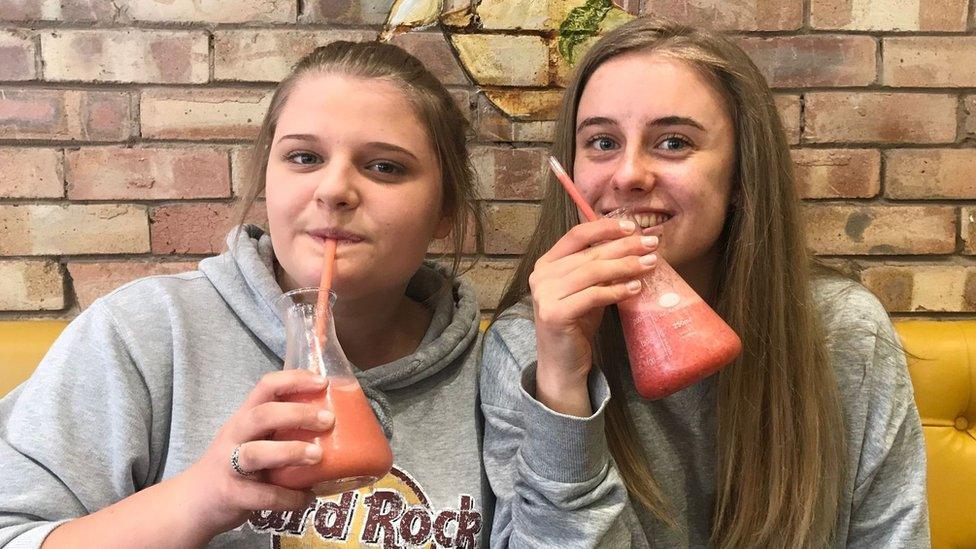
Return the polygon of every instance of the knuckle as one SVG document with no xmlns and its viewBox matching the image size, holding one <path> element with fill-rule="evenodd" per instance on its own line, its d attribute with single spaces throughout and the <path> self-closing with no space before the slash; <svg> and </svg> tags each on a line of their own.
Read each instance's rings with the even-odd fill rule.
<svg viewBox="0 0 976 549">
<path fill-rule="evenodd" d="M 249 410 L 247 420 L 252 425 L 262 427 L 266 425 L 270 418 L 270 412 L 267 405 L 259 405 Z"/>
</svg>

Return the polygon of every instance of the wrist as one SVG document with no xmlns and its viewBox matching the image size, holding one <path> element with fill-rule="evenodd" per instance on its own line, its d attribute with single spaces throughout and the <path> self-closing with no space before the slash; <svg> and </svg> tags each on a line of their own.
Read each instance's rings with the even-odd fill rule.
<svg viewBox="0 0 976 549">
<path fill-rule="evenodd" d="M 569 368 L 549 362 L 540 357 L 536 368 L 535 399 L 551 410 L 559 413 L 581 417 L 586 417 L 592 414 L 588 384 L 589 367 L 578 368 Z"/>
<path fill-rule="evenodd" d="M 169 492 L 171 500 L 179 510 L 181 520 L 187 527 L 186 533 L 188 546 L 195 547 L 204 547 L 212 538 L 235 526 L 227 524 L 233 519 L 225 516 L 226 509 L 214 508 L 213 493 L 194 477 L 192 468 L 160 485 L 165 487 Z"/>
</svg>

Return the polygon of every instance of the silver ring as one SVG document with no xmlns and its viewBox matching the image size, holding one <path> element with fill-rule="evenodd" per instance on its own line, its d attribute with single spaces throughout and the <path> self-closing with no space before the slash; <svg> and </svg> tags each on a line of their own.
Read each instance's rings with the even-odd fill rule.
<svg viewBox="0 0 976 549">
<path fill-rule="evenodd" d="M 244 477 L 249 477 L 255 474 L 252 472 L 246 471 L 240 466 L 239 459 L 239 452 L 243 443 L 236 446 L 233 451 L 230 459 L 231 465 L 235 472 Z"/>
</svg>

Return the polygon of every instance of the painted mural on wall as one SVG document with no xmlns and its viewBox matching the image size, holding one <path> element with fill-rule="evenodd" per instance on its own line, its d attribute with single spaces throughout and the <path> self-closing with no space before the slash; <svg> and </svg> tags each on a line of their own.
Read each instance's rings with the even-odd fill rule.
<svg viewBox="0 0 976 549">
<path fill-rule="evenodd" d="M 444 32 L 460 63 L 471 79 L 484 91 L 487 98 L 504 113 L 516 120 L 551 120 L 555 118 L 562 91 L 571 74 L 572 66 L 601 34 L 635 17 L 612 0 L 397 0 L 392 5 L 380 40 L 388 40 L 398 34 L 415 30 L 438 28 Z"/>
</svg>

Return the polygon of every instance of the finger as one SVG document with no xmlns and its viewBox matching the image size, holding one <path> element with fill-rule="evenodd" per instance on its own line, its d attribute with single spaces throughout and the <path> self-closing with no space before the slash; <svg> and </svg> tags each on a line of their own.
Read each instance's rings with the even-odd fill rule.
<svg viewBox="0 0 976 549">
<path fill-rule="evenodd" d="M 590 287 L 582 291 L 567 297 L 560 302 L 561 308 L 566 318 L 575 319 L 580 318 L 597 308 L 615 304 L 638 295 L 642 285 L 637 279 L 605 286 Z"/>
<path fill-rule="evenodd" d="M 265 374 L 248 396 L 241 408 L 248 409 L 262 403 L 275 400 L 280 397 L 290 394 L 320 391 L 326 387 L 327 383 L 326 379 L 307 370 L 299 369 L 289 369 Z"/>
<path fill-rule="evenodd" d="M 630 236 L 601 243 L 587 249 L 551 262 L 543 267 L 545 277 L 561 278 L 573 271 L 593 261 L 604 259 L 616 259 L 631 256 L 643 256 L 657 250 L 660 242 L 659 237 L 652 235 L 645 235 L 635 234 Z"/>
<path fill-rule="evenodd" d="M 238 450 L 238 463 L 244 471 L 251 472 L 288 466 L 304 466 L 313 465 L 320 462 L 322 457 L 322 450 L 319 445 L 297 441 L 277 441 L 255 440 L 239 445 Z"/>
<path fill-rule="evenodd" d="M 549 298 L 562 299 L 594 286 L 606 286 L 621 282 L 642 278 L 654 269 L 658 261 L 657 253 L 650 253 L 639 257 L 631 256 L 615 259 L 591 261 L 555 280 L 552 285 L 548 294 Z"/>
<path fill-rule="evenodd" d="M 269 510 L 276 511 L 301 510 L 315 504 L 315 497 L 310 492 L 287 489 L 276 485 L 258 482 L 243 482 L 236 486 L 238 501 L 241 507 L 254 511 Z"/>
<path fill-rule="evenodd" d="M 603 218 L 594 221 L 580 224 L 571 229 L 545 254 L 539 258 L 543 263 L 550 262 L 586 249 L 603 241 L 614 240 L 624 236 L 634 234 L 637 228 L 636 224 L 629 220 L 618 220 Z"/>
<path fill-rule="evenodd" d="M 312 404 L 273 401 L 260 404 L 244 412 L 234 426 L 232 435 L 236 441 L 250 441 L 266 437 L 276 431 L 296 429 L 321 432 L 330 430 L 334 425 L 335 418 L 332 412 Z"/>
</svg>

